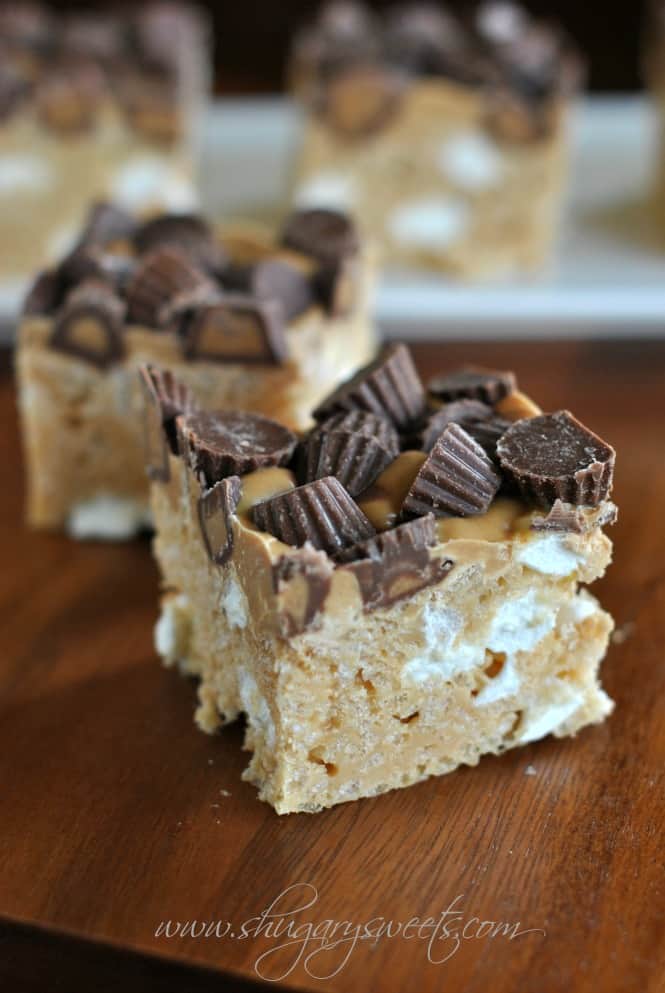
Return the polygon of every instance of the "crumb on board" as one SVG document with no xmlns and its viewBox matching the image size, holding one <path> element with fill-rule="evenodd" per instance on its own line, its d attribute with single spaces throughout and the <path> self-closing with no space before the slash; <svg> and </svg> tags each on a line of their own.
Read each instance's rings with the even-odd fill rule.
<svg viewBox="0 0 665 993">
<path fill-rule="evenodd" d="M 611 636 L 612 644 L 621 645 L 634 633 L 636 626 L 635 621 L 628 621 L 614 630 Z"/>
<path fill-rule="evenodd" d="M 524 771 L 524 774 L 529 776 L 533 776 L 537 775 L 537 771 L 535 767 L 533 765 L 529 764 L 530 765 L 527 765 Z"/>
</svg>

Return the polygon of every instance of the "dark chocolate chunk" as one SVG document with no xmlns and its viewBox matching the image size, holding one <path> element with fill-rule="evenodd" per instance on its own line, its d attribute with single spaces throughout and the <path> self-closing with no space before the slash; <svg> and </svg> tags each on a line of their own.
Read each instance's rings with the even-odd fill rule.
<svg viewBox="0 0 665 993">
<path fill-rule="evenodd" d="M 314 303 L 314 290 L 311 277 L 295 265 L 282 259 L 268 258 L 250 266 L 233 266 L 226 270 L 222 277 L 225 286 L 262 301 L 275 301 L 280 304 L 283 314 L 283 320 L 289 322 L 307 310 Z"/>
<path fill-rule="evenodd" d="M 139 367 L 139 376 L 145 403 L 145 449 L 149 475 L 155 479 L 168 479 L 168 463 L 164 450 L 166 441 L 173 455 L 178 454 L 178 441 L 176 423 L 176 418 L 190 413 L 199 408 L 192 391 L 169 370 L 165 370 L 149 365 Z"/>
<path fill-rule="evenodd" d="M 313 280 L 314 293 L 326 311 L 333 317 L 345 316 L 353 312 L 358 298 L 359 270 L 356 257 L 351 257 L 342 258 L 339 262 L 323 264 L 314 275 Z"/>
<path fill-rule="evenodd" d="M 341 567 L 355 574 L 361 593 L 365 608 L 369 610 L 388 606 L 442 580 L 451 570 L 454 564 L 451 559 L 430 558 L 429 548 L 435 544 L 437 539 L 434 515 L 428 515 L 402 524 L 354 546 L 338 555 L 341 562 L 346 563 Z"/>
<path fill-rule="evenodd" d="M 199 499 L 198 506 L 199 521 L 204 545 L 212 562 L 218 565 L 223 565 L 230 559 L 233 548 L 233 532 L 232 519 L 240 498 L 242 486 L 239 476 L 231 476 L 216 482 L 211 488 L 204 491 Z"/>
<path fill-rule="evenodd" d="M 307 629 L 314 621 L 323 608 L 329 591 L 334 569 L 334 565 L 324 551 L 314 549 L 310 544 L 281 557 L 273 567 L 273 584 L 275 592 L 281 599 L 280 616 L 283 620 L 282 633 L 284 637 L 291 637 Z M 302 588 L 303 582 L 305 586 L 304 596 Z"/>
<path fill-rule="evenodd" d="M 376 360 L 357 372 L 354 376 L 331 393 L 315 410 L 313 416 L 317 419 L 323 419 L 338 411 L 360 409 L 389 419 L 400 429 L 407 428 L 422 415 L 425 403 L 424 390 L 409 351 L 403 344 L 394 344 L 386 348 Z"/>
<path fill-rule="evenodd" d="M 386 418 L 357 409 L 348 411 L 340 411 L 319 424 L 312 433 L 329 432 L 344 432 L 361 434 L 374 439 L 393 457 L 398 456 L 400 449 L 400 443 L 399 436 L 393 424 Z"/>
<path fill-rule="evenodd" d="M 106 367 L 121 358 L 124 352 L 122 332 L 126 305 L 107 284 L 94 280 L 87 280 L 68 294 L 55 324 L 50 340 L 51 347 L 82 359 L 101 368 Z"/>
<path fill-rule="evenodd" d="M 406 81 L 404 75 L 385 65 L 351 65 L 336 73 L 326 86 L 322 109 L 326 119 L 331 127 L 345 137 L 357 137 L 370 135 L 383 129 L 396 115 L 405 91 Z"/>
<path fill-rule="evenodd" d="M 409 73 L 427 76 L 445 76 L 465 82 L 476 82 L 474 71 L 477 59 L 471 45 L 471 41 L 460 20 L 433 4 L 422 3 L 413 5 L 401 5 L 390 12 L 385 38 L 386 57 L 391 64 L 399 66 Z"/>
<path fill-rule="evenodd" d="M 297 442 L 296 436 L 281 424 L 259 415 L 241 411 L 197 411 L 178 420 L 178 431 L 189 455 L 190 464 L 197 474 L 203 474 L 209 486 L 220 479 L 233 475 L 242 475 L 264 467 L 284 465 L 289 461 Z"/>
<path fill-rule="evenodd" d="M 573 417 L 567 410 L 548 415 L 544 415 L 515 422 L 503 435 L 497 447 L 497 452 L 502 469 L 516 484 L 524 497 L 537 505 L 546 507 L 558 500 L 575 505 L 596 506 L 606 499 L 612 488 L 615 454 L 614 449 Z"/>
<path fill-rule="evenodd" d="M 127 296 L 130 322 L 153 328 L 164 328 L 173 327 L 180 316 L 189 309 L 202 304 L 215 297 L 215 288 L 208 278 L 181 252 L 167 245 L 150 253 L 141 261 L 127 287 Z"/>
<path fill-rule="evenodd" d="M 469 424 L 476 424 L 492 417 L 492 408 L 480 401 L 469 399 L 463 399 L 448 403 L 428 416 L 421 430 L 416 437 L 417 445 L 424 451 L 429 452 L 445 428 L 450 423 L 456 423 L 469 430 Z"/>
<path fill-rule="evenodd" d="M 486 512 L 499 488 L 501 480 L 488 456 L 480 445 L 459 424 L 451 423 L 445 429 L 417 474 L 403 502 L 402 513 L 405 517 L 420 516 L 432 512 L 437 516 L 469 516 Z"/>
<path fill-rule="evenodd" d="M 377 440 L 365 433 L 337 429 L 314 431 L 307 440 L 304 446 L 304 477 L 307 482 L 328 476 L 335 476 L 352 496 L 356 496 L 369 487 L 380 474 L 396 457 Z"/>
<path fill-rule="evenodd" d="M 134 236 L 134 244 L 139 254 L 147 254 L 155 249 L 170 246 L 188 256 L 196 266 L 211 272 L 220 272 L 229 261 L 224 250 L 216 241 L 211 228 L 202 217 L 192 214 L 164 214 L 147 221 L 139 227 Z"/>
<path fill-rule="evenodd" d="M 337 264 L 343 259 L 357 253 L 359 246 L 358 234 L 354 222 L 345 214 L 331 209 L 315 208 L 296 211 L 287 220 L 281 234 L 281 244 L 295 251 L 313 257 L 323 264 Z"/>
<path fill-rule="evenodd" d="M 103 201 L 99 201 L 90 208 L 81 237 L 81 242 L 87 244 L 105 244 L 109 242 L 131 240 L 136 226 L 136 221 L 130 213 L 111 203 Z"/>
<path fill-rule="evenodd" d="M 62 300 L 62 282 L 57 270 L 45 270 L 37 276 L 26 296 L 23 306 L 23 312 L 24 316 L 35 315 L 45 315 L 53 312 L 60 304 Z"/>
<path fill-rule="evenodd" d="M 216 301 L 195 308 L 187 316 L 182 330 L 185 356 L 192 360 L 280 365 L 288 359 L 288 345 L 285 332 L 281 303 L 273 300 L 262 300 L 241 294 L 227 293 L 219 296 Z"/>
<path fill-rule="evenodd" d="M 516 381 L 513 372 L 488 370 L 475 368 L 467 368 L 438 377 L 428 383 L 428 392 L 434 396 L 448 402 L 464 398 L 476 399 L 493 406 L 516 389 Z"/>
<path fill-rule="evenodd" d="M 566 532 L 578 534 L 584 534 L 595 528 L 615 524 L 618 515 L 617 508 L 613 503 L 608 502 L 598 511 L 565 503 L 557 498 L 546 517 L 534 517 L 530 529 L 537 531 L 543 531 Z"/>
<path fill-rule="evenodd" d="M 285 492 L 252 507 L 252 519 L 257 526 L 290 545 L 301 546 L 308 542 L 316 549 L 333 554 L 374 535 L 375 529 L 339 481 L 333 477 L 326 477 Z"/>
</svg>

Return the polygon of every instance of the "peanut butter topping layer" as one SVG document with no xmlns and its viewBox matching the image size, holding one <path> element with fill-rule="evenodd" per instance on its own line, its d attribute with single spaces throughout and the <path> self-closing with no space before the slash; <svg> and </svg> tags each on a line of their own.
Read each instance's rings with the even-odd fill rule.
<svg viewBox="0 0 665 993">
<path fill-rule="evenodd" d="M 219 565 L 239 553 L 245 570 L 262 572 L 266 589 L 276 592 L 287 618 L 280 629 L 293 635 L 313 623 L 324 605 L 334 611 L 360 604 L 365 611 L 387 606 L 482 560 L 490 570 L 512 556 L 527 567 L 555 575 L 569 575 L 581 560 L 579 541 L 612 521 L 616 510 L 608 500 L 615 451 L 568 414 L 529 416 L 537 407 L 518 390 L 513 374 L 479 370 L 452 372 L 438 381 L 437 392 L 448 397 L 440 433 L 427 452 L 409 447 L 415 439 L 431 436 L 441 412 L 440 396 L 426 395 L 405 346 L 395 346 L 340 387 L 318 408 L 329 417 L 299 440 L 276 423 L 244 413 L 238 432 L 231 412 L 194 412 L 177 419 L 179 451 L 197 504 L 202 537 L 211 560 Z M 169 423 L 166 410 L 159 416 L 147 411 L 150 426 Z M 478 440 L 471 433 L 478 425 L 484 429 Z"/>
</svg>

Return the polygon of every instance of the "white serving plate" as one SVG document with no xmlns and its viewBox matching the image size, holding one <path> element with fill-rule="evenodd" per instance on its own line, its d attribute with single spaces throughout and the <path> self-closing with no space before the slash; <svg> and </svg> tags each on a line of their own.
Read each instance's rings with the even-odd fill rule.
<svg viewBox="0 0 665 993">
<path fill-rule="evenodd" d="M 387 333 L 412 338 L 581 336 L 665 336 L 665 243 L 659 248 L 648 204 L 649 175 L 655 141 L 654 119 L 645 97 L 588 97 L 575 111 L 572 127 L 571 181 L 557 252 L 549 270 L 528 280 L 482 285 L 456 283 L 426 272 L 386 272 L 378 287 L 375 315 Z M 203 210 L 217 217 L 274 212 L 284 201 L 301 128 L 301 117 L 291 102 L 283 98 L 218 100 L 209 110 L 206 128 L 202 189 Z M 12 302 L 0 300 L 0 316 L 11 317 Z"/>
</svg>

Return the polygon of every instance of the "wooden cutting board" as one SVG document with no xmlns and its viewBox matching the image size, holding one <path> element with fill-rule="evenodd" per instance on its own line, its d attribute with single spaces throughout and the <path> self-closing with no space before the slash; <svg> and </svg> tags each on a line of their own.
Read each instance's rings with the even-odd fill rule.
<svg viewBox="0 0 665 993">
<path fill-rule="evenodd" d="M 36 989 L 45 962 L 55 962 L 61 989 L 200 989 L 196 964 L 208 967 L 217 989 L 230 988 L 231 978 L 272 979 L 279 987 L 306 990 L 486 993 L 661 993 L 665 988 L 663 833 L 665 792 L 665 343 L 432 345 L 416 348 L 418 363 L 427 375 L 464 360 L 516 369 L 523 387 L 549 409 L 568 407 L 618 447 L 616 561 L 595 591 L 617 619 L 618 635 L 603 667 L 603 683 L 618 705 L 608 722 L 563 742 L 551 738 L 418 786 L 314 815 L 276 816 L 239 777 L 247 761 L 239 726 L 207 738 L 192 723 L 195 687 L 158 664 L 152 646 L 158 583 L 147 540 L 121 546 L 77 545 L 59 536 L 28 533 L 21 522 L 22 470 L 8 357 L 0 384 L 1 505 L 0 640 L 0 914 L 3 919 L 3 970 L 15 989 Z M 217 935 L 165 935 L 165 922 L 219 922 Z M 154 962 L 139 984 L 125 956 L 138 951 L 174 963 Z M 393 937 L 353 941 L 356 926 L 376 933 L 379 918 L 392 922 Z M 428 919 L 449 924 L 447 939 L 439 925 L 434 939 Z M 483 920 L 505 925 L 489 938 Z"/>
</svg>

